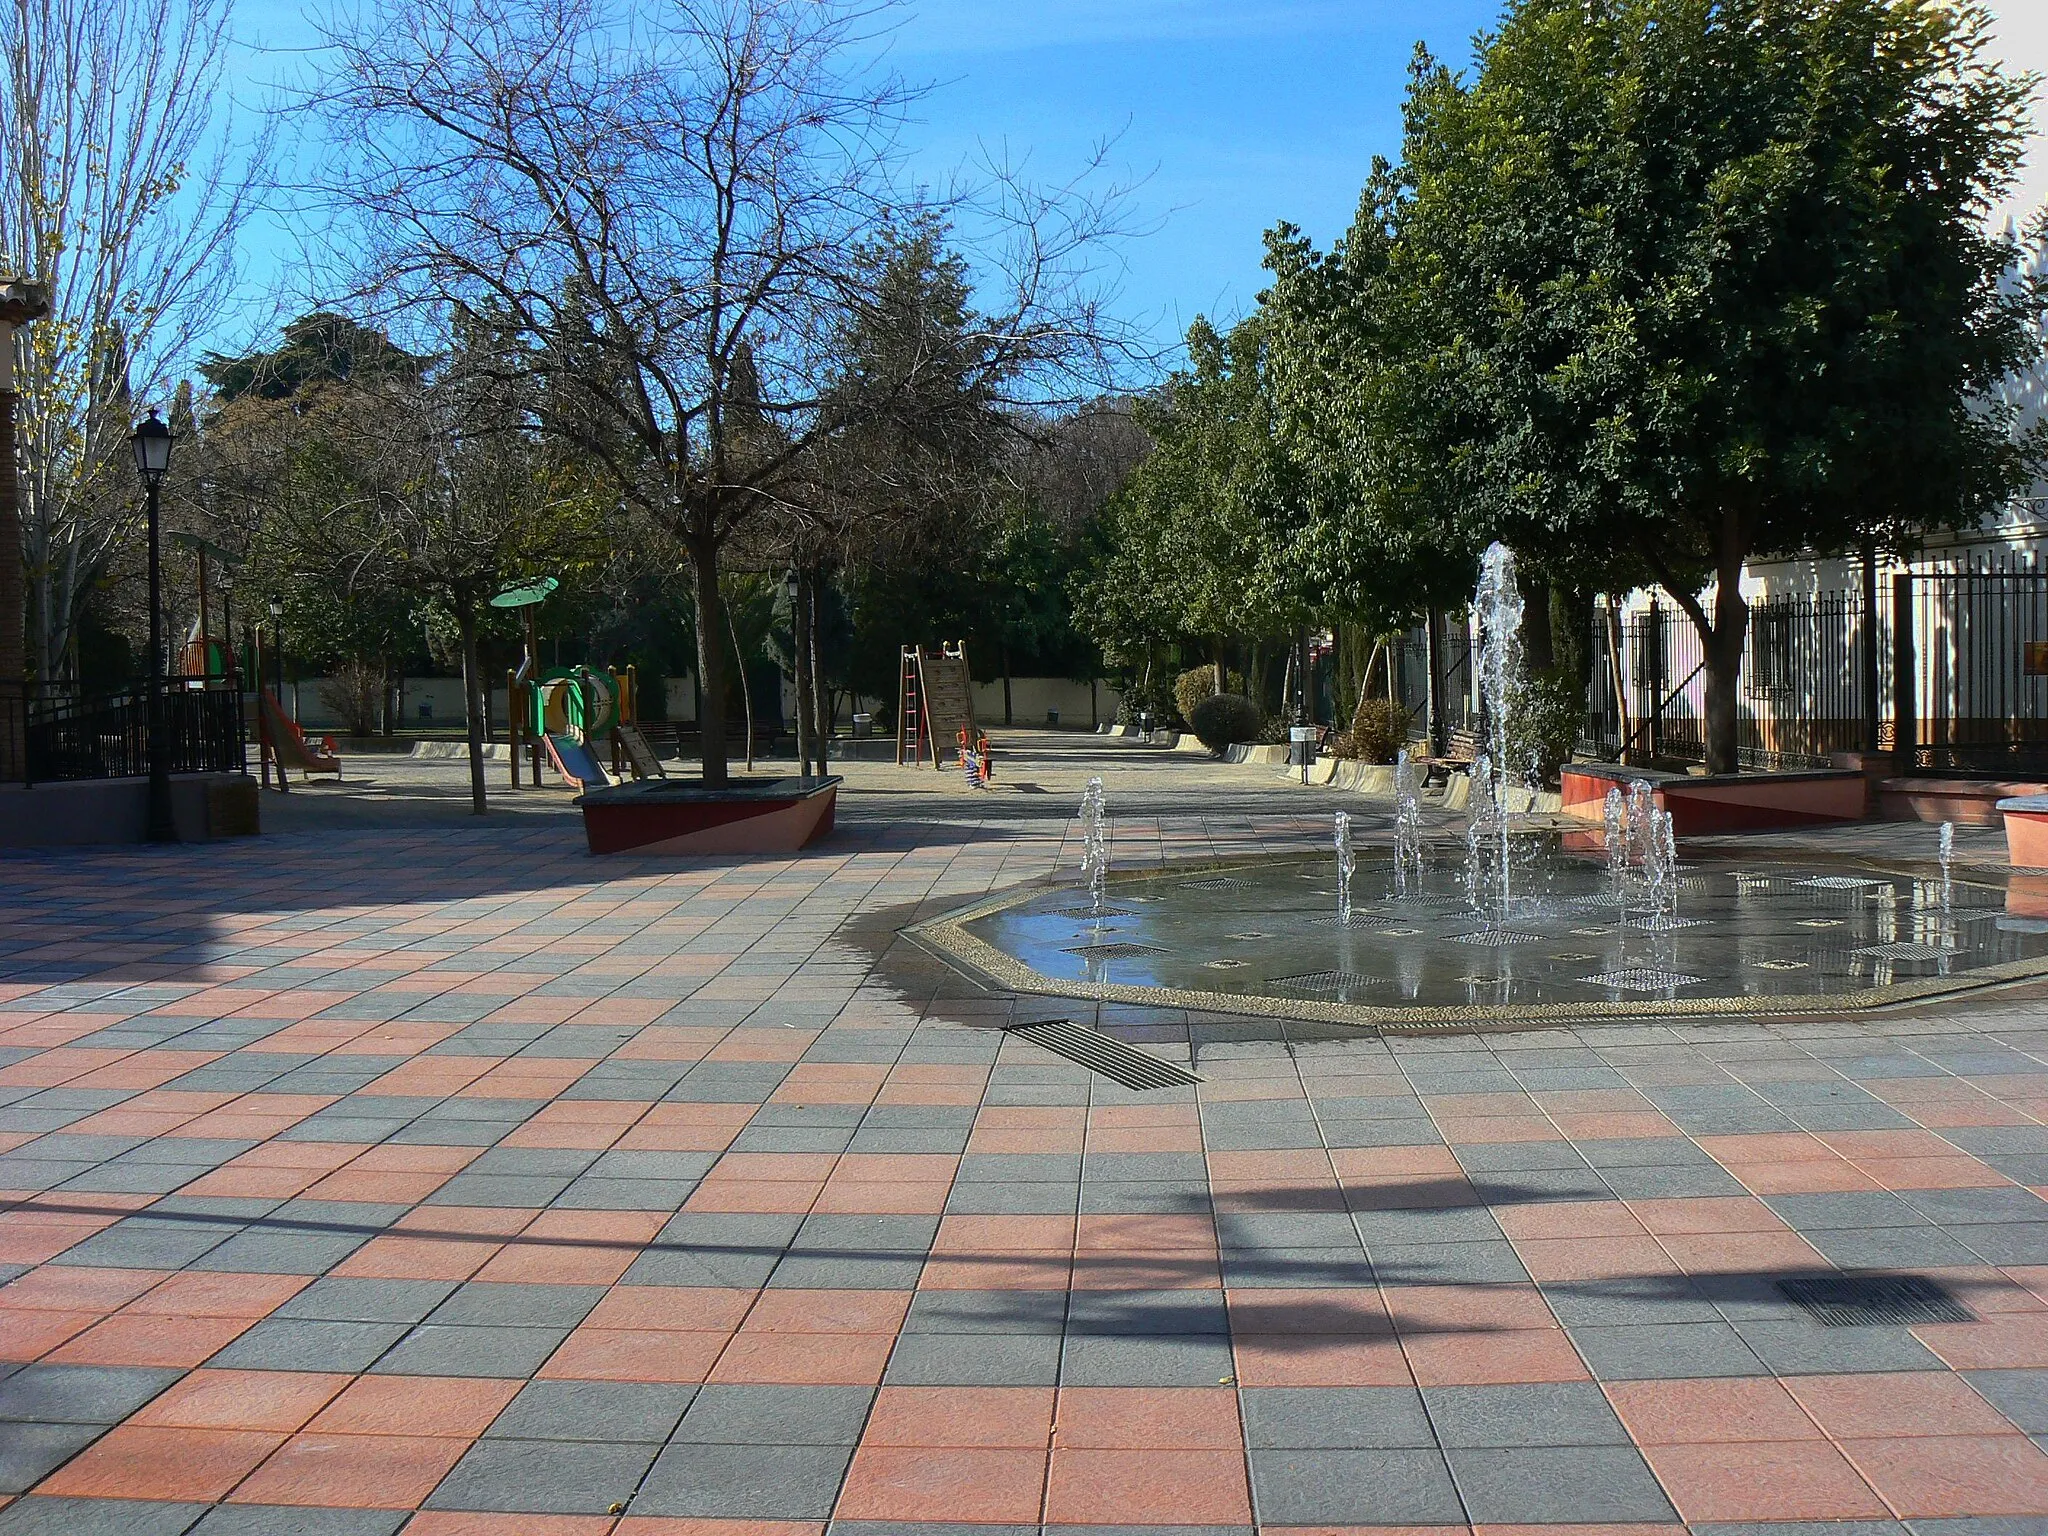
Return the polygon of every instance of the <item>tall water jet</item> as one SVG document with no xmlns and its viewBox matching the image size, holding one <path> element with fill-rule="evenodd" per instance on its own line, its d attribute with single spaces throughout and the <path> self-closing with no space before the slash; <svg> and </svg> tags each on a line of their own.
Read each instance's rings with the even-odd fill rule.
<svg viewBox="0 0 2048 1536">
<path fill-rule="evenodd" d="M 1395 769 L 1394 880 L 1396 896 L 1405 898 L 1413 892 L 1420 893 L 1422 877 L 1421 824 L 1419 788 L 1414 765 L 1406 749 L 1398 752 Z"/>
<path fill-rule="evenodd" d="M 1509 789 L 1528 787 L 1527 767 L 1515 768 L 1512 725 L 1520 710 L 1523 687 L 1522 627 L 1524 612 L 1512 551 L 1497 541 L 1484 552 L 1473 606 L 1481 629 L 1478 673 L 1486 752 L 1476 755 L 1470 771 L 1472 787 L 1468 833 L 1467 881 L 1475 909 L 1491 928 L 1505 924 L 1513 898 L 1513 822 Z"/>
<path fill-rule="evenodd" d="M 1079 812 L 1082 837 L 1081 873 L 1089 889 L 1092 914 L 1100 917 L 1105 907 L 1108 854 L 1105 826 L 1106 812 L 1102 778 L 1095 776 L 1087 781 Z"/>
<path fill-rule="evenodd" d="M 1604 843 L 1610 893 L 1614 906 L 1625 913 L 1627 904 L 1630 854 L 1629 819 L 1625 797 L 1618 786 L 1609 788 L 1603 803 Z"/>
<path fill-rule="evenodd" d="M 1338 878 L 1338 920 L 1341 925 L 1350 925 L 1352 914 L 1351 885 L 1356 865 L 1351 832 L 1351 817 L 1347 812 L 1339 811 L 1335 814 L 1334 837 Z"/>
<path fill-rule="evenodd" d="M 1954 855 L 1954 824 L 1945 822 L 1940 825 L 1938 843 L 1938 857 L 1940 869 L 1939 903 L 1942 915 L 1946 919 L 1952 912 L 1952 867 Z"/>
</svg>

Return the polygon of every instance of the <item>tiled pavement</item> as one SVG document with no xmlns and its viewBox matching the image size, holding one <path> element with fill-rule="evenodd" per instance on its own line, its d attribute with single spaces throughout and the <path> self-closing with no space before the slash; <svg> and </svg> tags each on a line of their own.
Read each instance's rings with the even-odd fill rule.
<svg viewBox="0 0 2048 1536">
<path fill-rule="evenodd" d="M 1201 1088 L 1133 1094 L 996 1031 L 1047 1006 L 985 994 L 891 939 L 901 922 L 1059 863 L 1065 797 L 980 814 L 956 796 L 850 811 L 830 848 L 796 860 L 592 864 L 557 819 L 447 831 L 305 833 L 244 846 L 9 859 L 0 871 L 0 1480 L 0 1536 L 843 1536 L 1202 1531 L 1679 1531 L 2024 1536 L 2048 1530 L 2048 1174 L 2048 1038 L 2037 1004 L 2014 996 L 1850 1024 L 1633 1027 L 1383 1041 L 1124 1010 L 1102 1021 L 1202 1072 Z M 1322 835 L 1298 805 L 1167 784 L 1124 799 L 1119 849 L 1150 859 Z M 1943 1279 L 1979 1320 L 1908 1328 L 1821 1328 L 1781 1296 L 1775 1277 L 1830 1268 L 1906 1269 Z"/>
</svg>

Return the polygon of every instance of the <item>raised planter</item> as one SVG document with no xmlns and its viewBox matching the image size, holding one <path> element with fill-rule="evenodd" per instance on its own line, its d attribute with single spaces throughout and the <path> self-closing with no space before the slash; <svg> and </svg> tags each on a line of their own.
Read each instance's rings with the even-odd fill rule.
<svg viewBox="0 0 2048 1536">
<path fill-rule="evenodd" d="M 1674 834 L 1680 837 L 1865 820 L 1869 809 L 1869 786 L 1862 772 L 1838 769 L 1730 775 L 1688 776 L 1599 764 L 1568 764 L 1561 770 L 1562 810 L 1587 821 L 1600 822 L 1608 789 L 1646 779 L 1653 784 L 1657 806 L 1671 815 Z"/>
<path fill-rule="evenodd" d="M 2048 795 L 2048 787 L 2038 783 L 1898 777 L 1883 778 L 1877 785 L 1881 818 L 1892 821 L 1951 822 L 1959 825 L 1989 827 L 1998 825 L 2004 801 Z"/>
<path fill-rule="evenodd" d="M 2002 818 L 2008 847 L 2008 862 L 2017 869 L 2048 869 L 2048 793 L 2004 798 L 1995 804 Z"/>
<path fill-rule="evenodd" d="M 693 781 L 657 780 L 621 784 L 587 792 L 573 802 L 582 809 L 589 848 L 593 854 L 635 853 L 726 854 L 795 852 L 829 834 L 833 828 L 839 776 L 740 781 L 715 790 Z"/>
</svg>

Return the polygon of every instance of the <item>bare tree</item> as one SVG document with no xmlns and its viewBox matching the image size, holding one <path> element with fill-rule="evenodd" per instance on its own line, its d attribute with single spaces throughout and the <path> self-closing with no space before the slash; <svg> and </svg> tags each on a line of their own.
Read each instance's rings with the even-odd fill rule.
<svg viewBox="0 0 2048 1536">
<path fill-rule="evenodd" d="M 17 335 L 23 552 L 32 614 L 28 664 L 45 681 L 62 672 L 83 594 L 134 519 L 133 484 L 126 469 L 134 400 L 164 400 L 174 370 L 231 301 L 236 236 L 252 209 L 269 152 L 268 135 L 238 142 L 221 108 L 231 0 L 1 0 L 0 57 L 0 270 L 14 269 L 47 288 L 49 318 Z"/>
<path fill-rule="evenodd" d="M 545 382 L 543 425 L 604 462 L 623 495 L 678 539 L 693 569 L 704 781 L 719 786 L 727 777 L 719 565 L 725 546 L 754 519 L 801 505 L 822 444 L 917 395 L 908 379 L 851 392 L 832 388 L 834 347 L 847 314 L 882 303 L 869 253 L 905 206 L 893 183 L 896 128 L 913 93 L 877 69 L 870 46 L 888 5 L 806 0 L 373 0 L 329 37 L 339 68 L 321 98 L 357 148 L 325 191 L 355 217 L 346 224 L 369 287 L 416 306 L 461 305 L 502 328 L 508 364 Z M 949 205 L 971 209 L 1003 298 L 978 320 L 986 375 L 1053 394 L 1083 374 L 1097 385 L 1114 370 L 1096 290 L 1095 252 L 1116 229 L 1116 202 L 994 175 Z"/>
</svg>

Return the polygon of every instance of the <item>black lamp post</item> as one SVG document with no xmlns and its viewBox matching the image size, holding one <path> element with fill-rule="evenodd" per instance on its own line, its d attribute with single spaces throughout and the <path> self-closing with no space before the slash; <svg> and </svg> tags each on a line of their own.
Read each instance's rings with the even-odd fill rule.
<svg viewBox="0 0 2048 1536">
<path fill-rule="evenodd" d="M 147 419 L 136 426 L 131 439 L 136 467 L 146 488 L 148 551 L 148 631 L 149 665 L 147 708 L 148 789 L 147 796 L 147 837 L 154 842 L 176 841 L 172 812 L 164 715 L 164 664 L 161 601 L 160 550 L 160 485 L 170 463 L 173 435 L 152 409 Z"/>
<path fill-rule="evenodd" d="M 284 668 L 282 630 L 282 618 L 284 609 L 281 597 L 274 595 L 268 601 L 268 609 L 272 623 L 271 629 L 275 684 L 275 695 L 280 718 L 283 713 Z"/>
</svg>

